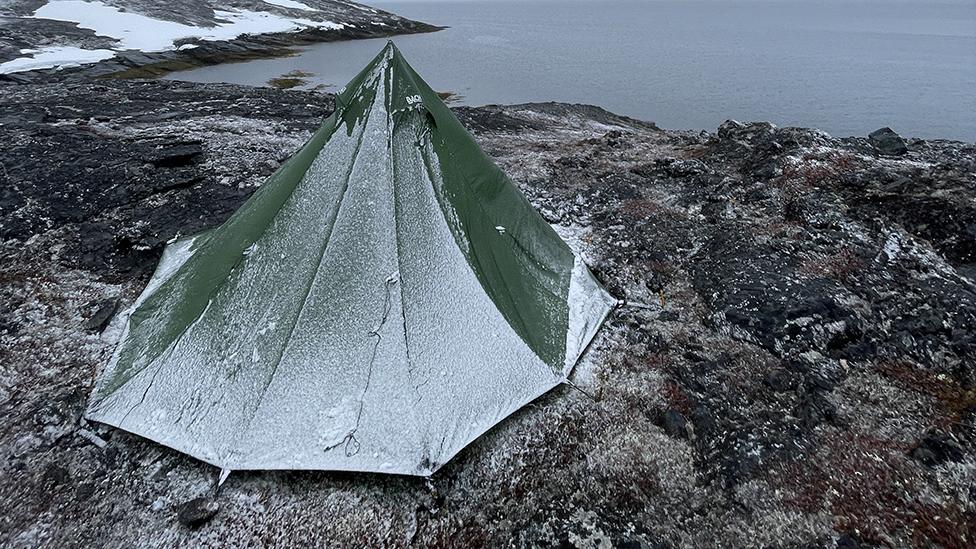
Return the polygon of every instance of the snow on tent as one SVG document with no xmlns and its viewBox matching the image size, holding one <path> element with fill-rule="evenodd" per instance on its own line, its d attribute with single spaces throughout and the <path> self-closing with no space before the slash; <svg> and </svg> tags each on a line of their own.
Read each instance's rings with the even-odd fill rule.
<svg viewBox="0 0 976 549">
<path fill-rule="evenodd" d="M 92 397 L 86 417 L 133 432 L 228 470 L 317 469 L 428 475 L 500 420 L 565 380 L 615 301 L 509 180 L 481 150 L 442 101 L 410 67 L 391 43 L 338 95 L 336 112 L 232 217 L 214 230 L 170 242 L 150 283 L 131 310 L 119 344 Z"/>
</svg>

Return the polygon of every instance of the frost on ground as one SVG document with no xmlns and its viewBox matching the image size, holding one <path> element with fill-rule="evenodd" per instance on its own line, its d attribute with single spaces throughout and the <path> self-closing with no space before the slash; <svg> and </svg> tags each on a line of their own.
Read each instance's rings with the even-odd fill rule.
<svg viewBox="0 0 976 549">
<path fill-rule="evenodd" d="M 811 546 L 972 546 L 976 535 L 976 434 L 974 430 L 976 333 L 976 146 L 954 142 L 909 140 L 906 156 L 883 156 L 865 139 L 834 139 L 818 131 L 729 122 L 710 134 L 673 133 L 586 106 L 543 104 L 457 109 L 463 122 L 616 296 L 629 302 L 609 319 L 567 385 L 548 393 L 476 441 L 431 479 L 307 472 L 232 473 L 218 492 L 216 469 L 124 432 L 79 421 L 96 372 L 112 354 L 111 316 L 131 304 L 153 272 L 165 241 L 221 223 L 332 109 L 328 95 L 179 82 L 108 82 L 7 87 L 0 95 L 5 144 L 0 156 L 0 415 L 0 544 L 13 546 L 342 545 L 399 546 L 562 545 L 586 547 Z M 214 498 L 220 510 L 207 524 L 191 530 L 176 519 L 181 505 L 202 495 Z"/>
</svg>

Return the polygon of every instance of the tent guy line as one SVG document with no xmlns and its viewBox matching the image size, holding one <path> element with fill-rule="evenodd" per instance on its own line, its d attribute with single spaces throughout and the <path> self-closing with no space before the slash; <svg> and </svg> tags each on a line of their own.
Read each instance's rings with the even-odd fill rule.
<svg viewBox="0 0 976 549">
<path fill-rule="evenodd" d="M 366 394 L 369 388 L 376 356 L 382 337 L 380 331 L 388 319 L 391 307 L 390 302 L 390 288 L 398 282 L 398 273 L 393 273 L 385 280 L 384 285 L 386 292 L 382 315 L 377 327 L 370 331 L 368 335 L 376 338 L 376 342 L 374 346 L 372 355 L 368 364 L 366 380 L 359 402 L 359 407 L 356 419 L 356 424 L 346 437 L 345 442 L 345 448 L 347 457 L 351 457 L 360 451 L 360 445 L 355 435 L 361 421 Z M 405 350 L 409 348 L 405 344 Z"/>
</svg>

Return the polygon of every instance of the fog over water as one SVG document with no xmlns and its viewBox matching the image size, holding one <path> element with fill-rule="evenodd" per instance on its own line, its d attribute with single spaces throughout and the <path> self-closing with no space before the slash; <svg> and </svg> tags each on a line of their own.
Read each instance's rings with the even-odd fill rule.
<svg viewBox="0 0 976 549">
<path fill-rule="evenodd" d="M 437 33 L 394 38 L 411 63 L 435 89 L 459 93 L 464 104 L 558 101 L 589 103 L 676 129 L 715 129 L 724 119 L 767 120 L 780 125 L 819 127 L 836 136 L 862 135 L 886 125 L 907 136 L 976 140 L 976 0 L 935 1 L 923 0 L 777 0 L 643 0 L 526 0 L 403 0 L 366 2 L 413 19 L 452 27 Z M 342 86 L 380 50 L 386 39 L 316 44 L 298 56 L 208 67 L 169 76 L 176 79 L 260 84 L 295 69 L 313 73 L 308 85 Z"/>
</svg>

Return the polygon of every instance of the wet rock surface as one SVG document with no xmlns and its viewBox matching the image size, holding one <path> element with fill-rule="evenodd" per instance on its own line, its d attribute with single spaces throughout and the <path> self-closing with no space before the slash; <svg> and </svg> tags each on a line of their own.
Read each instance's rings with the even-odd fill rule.
<svg viewBox="0 0 976 549">
<path fill-rule="evenodd" d="M 836 139 L 816 130 L 727 122 L 715 134 L 666 131 L 592 107 L 552 103 L 455 109 L 460 118 L 566 240 L 583 253 L 599 280 L 628 304 L 615 312 L 572 377 L 582 391 L 566 387 L 548 393 L 474 443 L 430 480 L 319 472 L 237 472 L 195 511 L 219 504 L 220 512 L 189 529 L 180 506 L 211 491 L 218 475 L 214 468 L 133 435 L 80 419 L 97 370 L 108 361 L 119 326 L 117 320 L 98 333 L 106 309 L 129 307 L 148 279 L 167 240 L 219 224 L 313 131 L 332 108 L 331 96 L 304 92 L 170 82 L 109 82 L 10 86 L 0 91 L 0 178 L 0 414 L 0 544 L 12 546 L 65 545 L 155 546 L 280 543 L 389 546 L 766 546 L 840 547 L 974 545 L 976 517 L 976 335 L 976 145 L 907 139 L 907 152 L 891 157 L 866 138 Z"/>
</svg>

